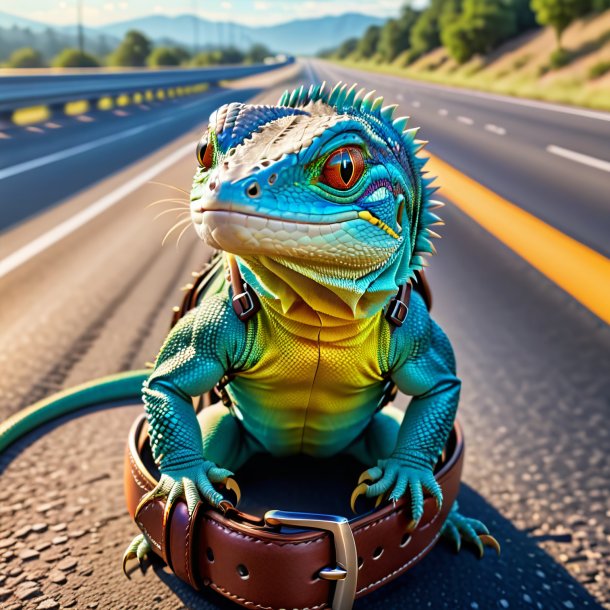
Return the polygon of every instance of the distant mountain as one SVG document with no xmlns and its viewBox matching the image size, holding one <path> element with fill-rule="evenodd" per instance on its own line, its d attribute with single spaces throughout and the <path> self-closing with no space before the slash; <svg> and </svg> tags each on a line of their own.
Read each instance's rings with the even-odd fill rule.
<svg viewBox="0 0 610 610">
<path fill-rule="evenodd" d="M 0 11 L 0 28 L 10 28 L 14 26 L 21 28 L 28 28 L 33 31 L 44 31 L 48 26 L 42 23 L 18 16 L 7 13 L 3 11 Z"/>
<path fill-rule="evenodd" d="M 263 43 L 273 51 L 299 55 L 312 55 L 325 48 L 335 47 L 348 38 L 361 36 L 370 25 L 382 25 L 385 19 L 359 13 L 349 13 L 339 16 L 331 16 L 291 21 L 271 26 L 252 27 L 228 22 L 213 22 L 187 14 L 174 17 L 155 15 L 109 24 L 94 28 L 84 27 L 86 46 L 97 52 L 98 48 L 114 47 L 128 30 L 137 29 L 156 42 L 162 41 L 182 45 L 190 50 L 193 46 L 196 24 L 199 48 L 234 45 L 244 49 L 255 43 Z M 0 11 L 0 29 L 6 30 L 15 27 L 30 30 L 33 34 L 55 32 L 62 42 L 66 37 L 73 45 L 76 40 L 76 25 L 53 26 Z"/>
<path fill-rule="evenodd" d="M 199 18 L 197 22 L 198 39 L 200 46 L 234 45 L 244 48 L 254 43 L 263 43 L 274 51 L 300 55 L 314 54 L 322 49 L 336 46 L 349 37 L 360 37 L 370 25 L 380 25 L 384 23 L 384 19 L 358 13 L 349 13 L 339 16 L 330 16 L 311 19 L 296 20 L 272 26 L 254 27 L 244 26 L 229 22 L 214 22 Z M 95 29 L 116 37 L 122 37 L 129 29 L 138 29 L 153 39 L 173 39 L 188 47 L 192 46 L 194 38 L 195 18 L 191 15 L 183 15 L 175 17 L 153 16 L 105 25 Z"/>
</svg>

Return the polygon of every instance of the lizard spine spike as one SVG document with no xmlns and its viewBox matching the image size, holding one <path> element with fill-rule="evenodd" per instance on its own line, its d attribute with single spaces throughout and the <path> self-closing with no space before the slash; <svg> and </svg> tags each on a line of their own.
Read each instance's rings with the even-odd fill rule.
<svg viewBox="0 0 610 610">
<path fill-rule="evenodd" d="M 382 119 L 388 122 L 391 122 L 395 111 L 398 107 L 398 105 L 394 104 L 393 105 L 389 105 L 382 108 L 380 112 L 380 115 Z"/>
</svg>

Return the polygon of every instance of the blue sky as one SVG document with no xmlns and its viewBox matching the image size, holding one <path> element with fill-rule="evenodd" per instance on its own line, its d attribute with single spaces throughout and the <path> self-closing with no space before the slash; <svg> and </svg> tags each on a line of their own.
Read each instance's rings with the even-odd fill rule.
<svg viewBox="0 0 610 610">
<path fill-rule="evenodd" d="M 384 17 L 396 16 L 404 0 L 375 0 L 355 2 L 354 0 L 311 0 L 295 1 L 279 0 L 221 0 L 217 1 L 203 0 L 83 0 L 85 26 L 94 26 L 154 14 L 176 15 L 197 12 L 200 16 L 213 20 L 228 20 L 251 25 L 261 25 L 277 23 L 299 18 L 308 18 L 314 16 L 337 15 L 349 12 L 361 12 Z M 74 24 L 76 9 L 76 0 L 30 0 L 18 3 L 13 0 L 0 0 L 0 10 L 38 21 L 51 24 Z M 413 0 L 414 6 L 425 4 L 425 0 Z"/>
</svg>

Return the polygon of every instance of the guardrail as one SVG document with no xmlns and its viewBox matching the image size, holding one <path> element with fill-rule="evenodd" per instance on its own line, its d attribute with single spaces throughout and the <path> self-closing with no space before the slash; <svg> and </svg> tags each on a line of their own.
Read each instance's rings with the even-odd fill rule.
<svg viewBox="0 0 610 610">
<path fill-rule="evenodd" d="M 293 57 L 284 61 L 273 63 L 194 69 L 140 70 L 73 74 L 45 74 L 10 76 L 0 76 L 0 115 L 5 119 L 9 118 L 16 109 L 38 106 L 47 106 L 53 111 L 62 110 L 66 103 L 83 100 L 91 103 L 106 98 L 115 98 L 122 95 L 129 95 L 168 90 L 181 87 L 191 87 L 204 84 L 215 84 L 221 81 L 241 78 L 274 70 L 294 62 Z"/>
</svg>

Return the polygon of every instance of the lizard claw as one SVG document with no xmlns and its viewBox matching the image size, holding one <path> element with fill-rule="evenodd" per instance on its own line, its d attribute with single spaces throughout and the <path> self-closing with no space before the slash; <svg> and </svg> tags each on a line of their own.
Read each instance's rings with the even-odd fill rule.
<svg viewBox="0 0 610 610">
<path fill-rule="evenodd" d="M 239 505 L 241 498 L 241 491 L 239 486 L 237 482 L 231 477 L 226 477 L 222 482 L 227 490 L 231 491 L 235 494 L 236 498 L 235 506 Z"/>
<path fill-rule="evenodd" d="M 162 475 L 157 485 L 149 492 L 142 497 L 136 508 L 134 515 L 134 520 L 137 520 L 138 516 L 145 506 L 156 498 L 165 496 L 170 494 L 172 487 L 172 480 L 165 475 Z"/>
<path fill-rule="evenodd" d="M 378 467 L 374 467 L 367 470 L 363 472 L 360 476 L 358 480 L 358 484 L 365 483 L 363 482 L 373 483 L 377 481 L 382 475 L 382 471 Z"/>
<path fill-rule="evenodd" d="M 130 579 L 130 575 L 127 571 L 127 565 L 128 561 L 134 558 L 137 558 L 141 568 L 144 557 L 151 551 L 150 546 L 144 535 L 140 534 L 134 538 L 126 550 L 122 559 L 122 568 L 123 572 L 128 579 Z"/>
<path fill-rule="evenodd" d="M 365 495 L 369 487 L 368 483 L 372 484 L 379 480 L 383 476 L 383 471 L 378 467 L 373 467 L 361 473 L 358 480 L 358 484 L 352 493 L 350 501 L 350 505 L 353 512 L 357 513 L 355 506 L 357 500 L 360 495 Z M 376 508 L 382 502 L 384 494 L 382 492 L 377 499 L 375 506 Z"/>
<path fill-rule="evenodd" d="M 353 491 L 351 496 L 350 503 L 351 508 L 353 513 L 357 513 L 355 505 L 358 497 L 362 495 L 366 495 L 369 486 L 365 482 L 361 482 Z"/>
<path fill-rule="evenodd" d="M 481 521 L 463 516 L 458 511 L 457 503 L 454 503 L 441 531 L 442 535 L 452 541 L 455 546 L 457 552 L 460 550 L 462 541 L 468 542 L 474 545 L 477 549 L 479 558 L 484 557 L 484 546 L 493 548 L 499 556 L 501 551 L 500 545 L 494 537 L 490 535 L 488 529 Z"/>
<path fill-rule="evenodd" d="M 479 539 L 482 543 L 484 547 L 485 546 L 493 548 L 496 552 L 499 557 L 501 553 L 501 547 L 499 543 L 493 536 L 485 534 L 479 535 Z M 481 555 L 482 558 L 482 552 Z"/>
</svg>

